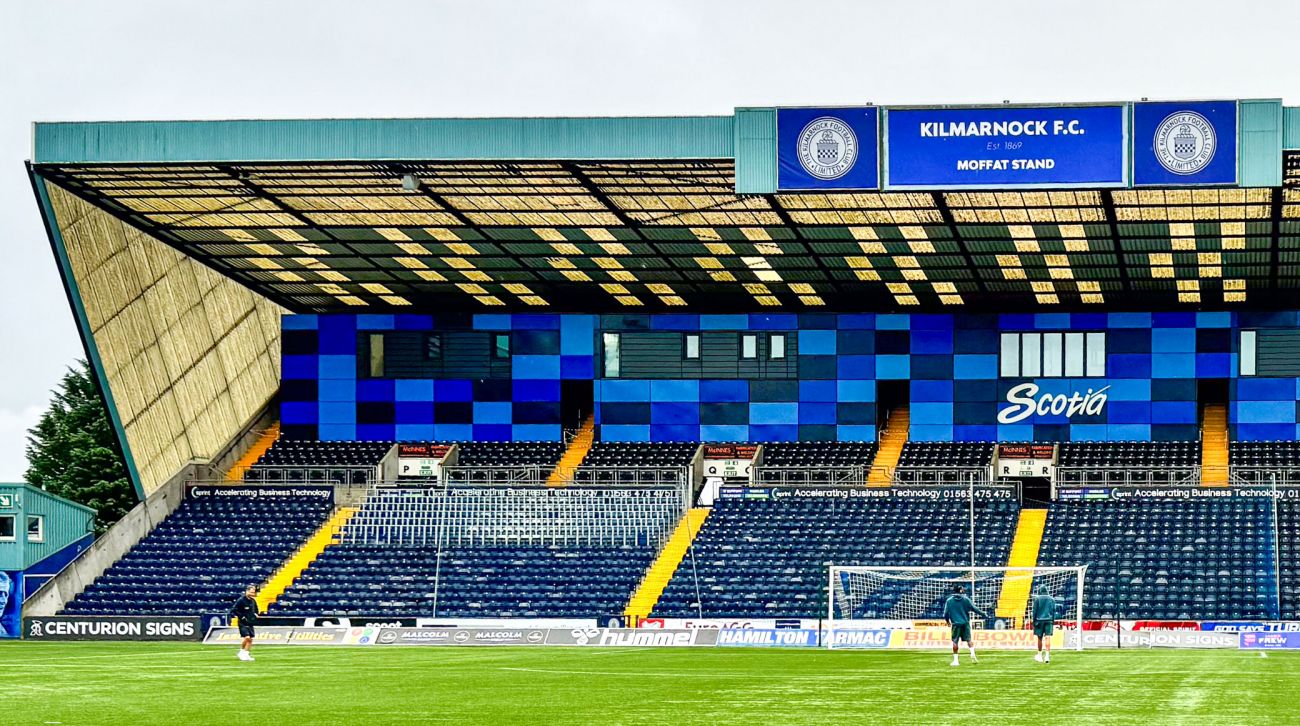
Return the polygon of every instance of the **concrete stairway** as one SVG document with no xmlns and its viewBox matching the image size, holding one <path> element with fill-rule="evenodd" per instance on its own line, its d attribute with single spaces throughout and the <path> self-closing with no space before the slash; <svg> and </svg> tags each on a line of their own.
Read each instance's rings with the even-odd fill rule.
<svg viewBox="0 0 1300 726">
<path fill-rule="evenodd" d="M 1036 567 L 1048 514 L 1048 509 L 1022 509 L 1020 515 L 1007 563 L 1007 567 Z M 1021 574 L 1009 573 L 1004 579 L 995 612 L 997 617 L 1014 618 L 1018 626 L 1024 618 L 1032 586 L 1032 576 L 1028 573 Z"/>
<path fill-rule="evenodd" d="M 678 567 L 689 550 L 691 544 L 706 520 L 711 509 L 707 508 L 694 508 L 688 510 L 668 540 L 631 598 L 625 612 L 630 624 L 649 616 Z"/>
<path fill-rule="evenodd" d="M 1229 443 L 1226 406 L 1222 404 L 1206 404 L 1203 410 L 1201 432 L 1202 442 L 1201 482 L 1203 486 L 1224 486 L 1228 485 L 1229 461 Z"/>
<path fill-rule="evenodd" d="M 910 415 L 908 407 L 905 403 L 889 413 L 885 430 L 880 433 L 878 450 L 867 479 L 868 486 L 888 486 L 892 484 L 892 473 L 898 462 L 903 448 L 908 440 L 910 424 Z"/>
</svg>

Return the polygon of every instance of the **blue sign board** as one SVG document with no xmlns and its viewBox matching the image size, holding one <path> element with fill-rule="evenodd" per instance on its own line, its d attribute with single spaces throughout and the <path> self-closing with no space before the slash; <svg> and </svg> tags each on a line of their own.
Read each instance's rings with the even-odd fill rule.
<svg viewBox="0 0 1300 726">
<path fill-rule="evenodd" d="M 1294 632 L 1242 632 L 1239 636 L 1239 648 L 1244 649 L 1267 649 L 1290 650 L 1300 649 L 1300 633 Z"/>
<path fill-rule="evenodd" d="M 1134 184 L 1167 186 L 1188 185 L 1236 185 L 1238 178 L 1238 109 L 1236 101 L 1212 101 L 1208 102 L 1167 102 L 1135 104 L 1133 114 Z"/>
<path fill-rule="evenodd" d="M 777 110 L 778 190 L 843 189 L 879 189 L 878 110 L 874 107 L 850 108 L 790 108 Z"/>
<path fill-rule="evenodd" d="M 885 188 L 907 189 L 1125 186 L 1127 182 L 1127 114 L 1125 105 L 1061 107 L 999 107 L 927 109 L 893 109 L 886 111 L 885 161 Z"/>
</svg>

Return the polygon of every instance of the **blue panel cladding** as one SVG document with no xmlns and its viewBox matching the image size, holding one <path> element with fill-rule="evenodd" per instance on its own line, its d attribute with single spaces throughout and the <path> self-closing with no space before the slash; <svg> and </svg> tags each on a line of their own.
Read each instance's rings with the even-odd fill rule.
<svg viewBox="0 0 1300 726">
<path fill-rule="evenodd" d="M 559 439 L 563 381 L 591 381 L 601 439 L 626 441 L 875 440 L 878 382 L 905 382 L 910 396 L 914 439 L 974 441 L 1078 440 L 1178 440 L 1195 437 L 1199 416 L 1198 387 L 1201 380 L 1229 380 L 1229 421 L 1236 439 L 1290 439 L 1297 432 L 1297 378 L 1238 378 L 1238 330 L 1297 326 L 1296 312 L 1177 312 L 1055 313 L 991 315 L 875 314 L 635 315 L 641 329 L 664 331 L 768 330 L 788 333 L 797 340 L 796 379 L 601 379 L 598 358 L 601 317 L 575 314 L 393 315 L 293 315 L 283 317 L 281 415 L 287 436 L 461 440 L 489 437 L 505 439 Z M 386 380 L 358 376 L 358 336 L 388 330 L 455 330 L 510 331 L 513 378 Z M 1105 376 L 1096 378 L 1000 378 L 1000 334 L 1038 331 L 1105 332 Z M 1030 398 L 1033 410 L 1020 410 L 1008 397 Z M 1101 406 L 1085 406 L 1099 393 L 1107 398 Z"/>
</svg>

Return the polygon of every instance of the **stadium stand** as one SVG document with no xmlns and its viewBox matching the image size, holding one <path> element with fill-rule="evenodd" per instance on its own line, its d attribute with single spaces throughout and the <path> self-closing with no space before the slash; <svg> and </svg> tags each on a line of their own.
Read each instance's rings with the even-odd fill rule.
<svg viewBox="0 0 1300 726">
<path fill-rule="evenodd" d="M 766 444 L 763 448 L 763 463 L 759 471 L 759 480 L 763 483 L 824 483 L 836 480 L 836 472 L 855 471 L 860 478 L 876 456 L 877 446 L 873 443 L 799 442 Z"/>
<path fill-rule="evenodd" d="M 342 615 L 480 617 L 591 617 L 621 613 L 644 572 L 684 511 L 680 492 L 672 490 L 543 489 L 466 487 L 449 491 L 375 490 L 345 530 L 342 544 L 329 548 L 269 610 L 278 615 Z"/>
<path fill-rule="evenodd" d="M 1131 441 L 1127 442 L 1094 442 L 1061 444 L 1059 450 L 1059 465 L 1065 467 L 1084 467 L 1147 468 L 1196 466 L 1200 461 L 1200 442 L 1191 441 L 1169 442 L 1149 442 Z"/>
<path fill-rule="evenodd" d="M 341 483 L 366 483 L 373 479 L 373 470 L 393 446 L 392 441 L 312 441 L 285 439 L 275 441 L 262 457 L 245 473 L 244 479 L 251 482 L 334 481 Z"/>
<path fill-rule="evenodd" d="M 326 501 L 317 498 L 287 496 L 270 498 L 221 497 L 188 499 L 122 558 L 64 608 L 63 615 L 141 615 L 224 613 L 246 586 L 262 584 L 288 556 L 327 519 L 333 507 Z"/>
<path fill-rule="evenodd" d="M 1126 442 L 1105 442 L 1065 443 L 1060 445 L 1058 463 L 1061 468 L 1058 478 L 1061 482 L 1118 483 L 1138 473 L 1143 480 L 1158 484 L 1176 482 L 1201 463 L 1202 449 L 1200 442 L 1190 441 L 1152 442 L 1130 441 Z"/>
<path fill-rule="evenodd" d="M 1285 620 L 1300 620 L 1300 503 L 1292 500 L 1278 501 L 1277 521 L 1278 525 L 1277 539 L 1278 543 L 1278 566 L 1280 597 L 1280 617 Z"/>
<path fill-rule="evenodd" d="M 565 447 L 562 442 L 468 442 L 461 444 L 458 467 L 509 467 L 536 466 L 553 467 L 564 453 Z"/>
<path fill-rule="evenodd" d="M 587 453 L 581 464 L 574 473 L 574 480 L 581 483 L 611 484 L 616 483 L 634 483 L 640 481 L 686 481 L 683 477 L 685 468 L 689 465 L 698 448 L 698 443 L 646 443 L 596 442 Z"/>
<path fill-rule="evenodd" d="M 825 614 L 826 565 L 953 566 L 969 561 L 969 506 L 956 500 L 936 501 L 905 499 L 847 499 L 830 501 L 818 498 L 790 497 L 770 500 L 720 499 L 694 541 L 693 550 L 678 568 L 652 612 L 658 617 L 818 617 Z M 1019 508 L 1014 502 L 981 503 L 977 509 L 977 563 L 984 567 L 1005 565 Z"/>
<path fill-rule="evenodd" d="M 1277 585 L 1274 574 L 1272 512 L 1267 498 L 1251 500 L 1121 500 L 1054 503 L 1040 549 L 1039 566 L 1088 565 L 1084 618 L 1105 619 L 1115 618 L 1172 620 L 1259 619 L 1277 618 Z M 1067 608 L 1074 598 L 1067 597 Z"/>
<path fill-rule="evenodd" d="M 994 444 L 986 442 L 921 442 L 909 441 L 903 448 L 895 472 L 895 479 L 901 483 L 927 483 L 935 481 L 938 477 L 937 469 L 968 470 L 989 466 L 992 460 Z"/>
</svg>

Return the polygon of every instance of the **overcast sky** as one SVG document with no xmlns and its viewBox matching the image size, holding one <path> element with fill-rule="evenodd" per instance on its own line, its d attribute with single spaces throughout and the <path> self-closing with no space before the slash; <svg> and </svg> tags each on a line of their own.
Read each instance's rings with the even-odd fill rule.
<svg viewBox="0 0 1300 726">
<path fill-rule="evenodd" d="M 216 119 L 224 118 L 729 114 L 744 105 L 876 104 L 1280 97 L 1300 105 L 1300 62 L 1289 50 L 1300 13 L 1297 2 L 1122 0 L 1118 2 L 859 0 L 621 2 L 569 0 L 555 2 L 266 0 L 209 2 L 149 1 L 0 0 L 0 391 L 0 482 L 22 478 L 25 438 L 64 367 L 83 354 L 22 164 L 30 155 L 33 120 Z"/>
</svg>

